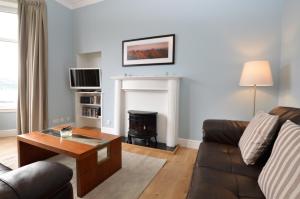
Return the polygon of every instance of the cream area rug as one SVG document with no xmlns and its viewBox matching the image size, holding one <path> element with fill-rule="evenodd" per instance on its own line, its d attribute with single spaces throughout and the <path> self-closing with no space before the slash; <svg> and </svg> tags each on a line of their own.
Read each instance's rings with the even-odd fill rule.
<svg viewBox="0 0 300 199">
<path fill-rule="evenodd" d="M 154 177 L 164 165 L 166 162 L 166 160 L 137 154 L 124 151 L 122 151 L 122 168 L 109 178 L 83 197 L 85 199 L 137 199 L 148 185 Z M 74 196 L 75 199 L 80 199 L 77 197 L 76 182 L 76 168 L 75 159 L 62 155 L 57 155 L 47 160 L 47 161 L 58 162 L 67 166 L 73 170 L 73 177 L 71 181 L 73 186 Z M 9 166 L 12 168 L 16 168 L 17 164 L 17 157 L 14 153 L 14 155 L 8 155 L 0 158 L 0 162 L 5 165 Z"/>
</svg>

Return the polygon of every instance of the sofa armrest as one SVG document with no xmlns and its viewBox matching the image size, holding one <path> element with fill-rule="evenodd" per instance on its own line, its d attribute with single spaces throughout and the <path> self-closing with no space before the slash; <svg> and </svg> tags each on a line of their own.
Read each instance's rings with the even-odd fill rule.
<svg viewBox="0 0 300 199">
<path fill-rule="evenodd" d="M 12 192 L 14 192 L 18 198 L 34 199 L 49 198 L 56 195 L 67 186 L 69 186 L 73 173 L 71 169 L 65 166 L 58 163 L 48 162 L 44 161 L 40 161 L 32 164 L 27 165 L 1 175 L 0 180 L 1 181 L 11 188 Z"/>
<path fill-rule="evenodd" d="M 243 133 L 249 122 L 245 121 L 222 120 L 221 120 L 205 120 L 203 123 L 203 141 L 208 142 L 215 142 L 223 144 L 227 144 L 237 146 L 241 136 Z"/>
</svg>

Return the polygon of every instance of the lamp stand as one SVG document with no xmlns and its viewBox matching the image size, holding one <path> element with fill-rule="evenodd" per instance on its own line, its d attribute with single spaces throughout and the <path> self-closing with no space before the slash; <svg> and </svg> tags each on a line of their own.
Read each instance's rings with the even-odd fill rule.
<svg viewBox="0 0 300 199">
<path fill-rule="evenodd" d="M 254 93 L 253 104 L 253 116 L 255 116 L 256 112 L 256 86 L 257 88 L 256 84 L 254 84 L 253 89 L 254 89 Z"/>
</svg>

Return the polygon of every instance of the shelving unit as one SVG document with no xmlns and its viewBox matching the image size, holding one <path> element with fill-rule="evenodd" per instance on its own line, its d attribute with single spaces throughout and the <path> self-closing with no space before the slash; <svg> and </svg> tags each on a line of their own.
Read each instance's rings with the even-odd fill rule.
<svg viewBox="0 0 300 199">
<path fill-rule="evenodd" d="M 84 116 L 80 116 L 80 117 L 89 119 L 93 119 L 96 120 L 101 119 L 101 116 L 97 118 L 93 117 Z"/>
<path fill-rule="evenodd" d="M 102 90 L 78 90 L 76 91 L 75 92 L 75 118 L 76 126 L 79 127 L 92 127 L 101 129 L 102 125 Z M 101 52 L 91 52 L 89 53 L 82 53 L 77 55 L 76 64 L 78 68 L 102 68 L 100 67 L 101 61 Z M 81 101 L 81 97 L 96 97 L 94 96 L 99 96 L 100 98 L 99 102 L 89 103 L 84 103 Z"/>
</svg>

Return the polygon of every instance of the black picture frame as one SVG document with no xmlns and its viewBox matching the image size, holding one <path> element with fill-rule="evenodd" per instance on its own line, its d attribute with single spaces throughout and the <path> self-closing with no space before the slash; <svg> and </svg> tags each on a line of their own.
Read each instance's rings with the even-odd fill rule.
<svg viewBox="0 0 300 199">
<path fill-rule="evenodd" d="M 170 65 L 175 64 L 175 34 L 167 34 L 169 35 L 164 35 L 148 37 L 141 38 L 122 41 L 122 66 L 125 67 L 137 66 L 162 65 Z M 141 50 L 133 50 L 131 58 L 133 59 L 128 59 L 128 47 L 129 47 L 138 49 L 141 48 L 145 48 L 148 46 L 149 49 Z M 138 56 L 146 56 L 147 54 L 152 56 L 157 54 L 158 58 L 154 58 L 152 57 L 148 59 L 146 58 L 138 58 Z M 157 46 L 157 50 L 156 48 L 150 49 L 150 46 Z M 165 53 L 167 49 L 167 54 Z"/>
</svg>

